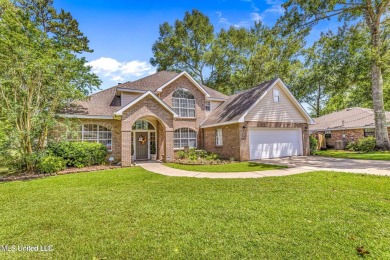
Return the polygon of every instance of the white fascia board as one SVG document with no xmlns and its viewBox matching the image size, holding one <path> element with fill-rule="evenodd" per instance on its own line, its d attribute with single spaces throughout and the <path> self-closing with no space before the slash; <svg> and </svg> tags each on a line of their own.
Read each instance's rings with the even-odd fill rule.
<svg viewBox="0 0 390 260">
<path fill-rule="evenodd" d="M 69 114 L 60 114 L 57 116 L 67 118 L 71 118 L 88 119 L 114 119 L 114 117 L 112 116 L 96 115 L 85 115 Z"/>
<path fill-rule="evenodd" d="M 184 75 L 185 76 L 207 97 L 209 98 L 210 96 L 206 90 L 197 82 L 185 71 L 183 71 L 175 77 L 156 90 L 156 93 L 161 93 L 164 88 L 179 78 Z"/>
<path fill-rule="evenodd" d="M 115 111 L 114 116 L 121 116 L 123 112 L 141 100 L 147 96 L 150 95 L 158 102 L 175 116 L 173 117 L 175 118 L 179 116 L 174 112 L 172 108 L 171 108 L 164 102 L 159 98 L 152 92 L 150 91 L 148 91 L 143 94 L 135 99 L 127 105 L 116 112 Z"/>
<path fill-rule="evenodd" d="M 200 127 L 203 128 L 207 128 L 220 126 L 233 124 L 240 123 L 240 121 L 229 121 L 227 122 L 219 123 L 210 125 L 202 126 Z"/>
</svg>

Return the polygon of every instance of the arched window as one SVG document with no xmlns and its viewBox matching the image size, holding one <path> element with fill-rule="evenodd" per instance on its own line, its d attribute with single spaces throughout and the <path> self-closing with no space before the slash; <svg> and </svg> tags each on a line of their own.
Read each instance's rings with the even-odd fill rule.
<svg viewBox="0 0 390 260">
<path fill-rule="evenodd" d="M 191 92 L 188 90 L 184 88 L 180 88 L 175 91 L 172 96 L 172 107 L 177 114 L 181 117 L 195 117 L 195 99 Z"/>
<path fill-rule="evenodd" d="M 195 131 L 188 128 L 181 128 L 174 131 L 174 148 L 183 148 L 187 146 L 190 148 L 195 148 L 197 144 L 197 134 Z"/>
<path fill-rule="evenodd" d="M 112 149 L 112 132 L 107 128 L 99 125 L 93 124 L 87 124 L 83 125 L 80 125 L 77 131 L 68 133 L 68 140 L 74 141 L 91 142 L 96 142 L 101 143 L 106 146 L 109 151 L 113 150 Z"/>
<path fill-rule="evenodd" d="M 152 124 L 145 120 L 138 120 L 133 124 L 132 129 L 135 130 L 155 130 L 154 126 Z"/>
</svg>

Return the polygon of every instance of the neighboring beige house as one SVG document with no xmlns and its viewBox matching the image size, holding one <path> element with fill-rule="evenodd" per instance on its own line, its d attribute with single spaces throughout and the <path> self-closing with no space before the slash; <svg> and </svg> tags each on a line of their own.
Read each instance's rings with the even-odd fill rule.
<svg viewBox="0 0 390 260">
<path fill-rule="evenodd" d="M 351 108 L 347 108 L 340 111 L 328 114 L 314 119 L 315 123 L 314 125 L 310 125 L 310 132 L 324 135 L 326 140 L 326 147 L 332 148 L 343 149 L 348 142 L 355 141 L 361 138 L 369 136 L 375 136 L 375 124 L 374 113 L 372 109 L 356 107 Z M 390 112 L 386 112 L 386 118 L 389 123 L 390 121 Z"/>
<path fill-rule="evenodd" d="M 124 83 L 91 95 L 87 101 L 80 101 L 66 109 L 61 116 L 76 120 L 79 125 L 79 132 L 69 134 L 69 139 L 104 143 L 116 161 L 121 161 L 122 166 L 129 166 L 135 160 L 157 159 L 164 161 L 172 161 L 176 151 L 189 147 L 215 152 L 224 158 L 233 158 L 240 161 L 287 156 L 304 155 L 309 154 L 308 127 L 313 121 L 280 79 L 273 79 L 241 93 L 228 96 L 198 83 L 186 72 L 181 73 L 162 71 L 136 81 Z"/>
</svg>

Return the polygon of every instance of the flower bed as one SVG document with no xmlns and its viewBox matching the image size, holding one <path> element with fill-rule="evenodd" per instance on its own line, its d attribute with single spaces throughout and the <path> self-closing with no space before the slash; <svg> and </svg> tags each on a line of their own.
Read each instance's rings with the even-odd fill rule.
<svg viewBox="0 0 390 260">
<path fill-rule="evenodd" d="M 7 182 L 14 181 L 29 180 L 48 177 L 51 176 L 70 174 L 75 173 L 88 172 L 92 172 L 96 171 L 113 169 L 122 168 L 119 166 L 108 166 L 98 165 L 96 166 L 92 166 L 80 168 L 68 168 L 64 170 L 60 171 L 56 173 L 46 174 L 36 174 L 38 173 L 29 174 L 9 175 L 11 176 L 0 177 L 0 182 Z"/>
<path fill-rule="evenodd" d="M 214 165 L 227 164 L 235 162 L 234 157 L 229 160 L 221 160 L 217 154 L 208 152 L 204 150 L 196 150 L 193 148 L 190 149 L 186 151 L 181 151 L 177 152 L 174 162 L 179 164 L 198 165 Z"/>
</svg>

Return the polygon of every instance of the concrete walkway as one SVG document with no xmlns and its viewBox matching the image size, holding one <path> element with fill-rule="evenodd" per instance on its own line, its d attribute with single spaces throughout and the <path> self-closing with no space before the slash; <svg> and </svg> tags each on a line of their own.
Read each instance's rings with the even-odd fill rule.
<svg viewBox="0 0 390 260">
<path fill-rule="evenodd" d="M 243 172 L 220 172 L 216 173 L 206 172 L 199 172 L 182 170 L 168 167 L 159 162 L 153 161 L 145 161 L 137 162 L 136 164 L 151 172 L 168 176 L 204 178 L 224 178 L 228 179 L 233 178 L 256 178 L 293 175 L 313 171 L 320 171 L 324 170 L 329 171 L 345 172 L 370 174 L 386 176 L 390 176 L 390 161 L 372 161 L 364 160 L 340 159 L 321 157 L 308 156 L 306 157 L 295 157 L 261 160 L 256 162 L 270 164 L 285 165 L 290 168 L 263 171 Z"/>
</svg>

